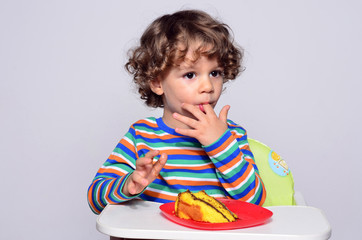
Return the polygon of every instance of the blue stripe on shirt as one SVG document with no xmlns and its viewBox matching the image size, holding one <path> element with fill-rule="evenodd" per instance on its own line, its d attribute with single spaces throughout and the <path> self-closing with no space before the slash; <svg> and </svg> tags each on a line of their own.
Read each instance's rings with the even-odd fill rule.
<svg viewBox="0 0 362 240">
<path fill-rule="evenodd" d="M 166 169 L 164 168 L 160 171 L 163 172 L 167 173 L 170 172 L 177 172 L 192 173 L 196 174 L 207 173 L 215 173 L 215 169 L 210 168 L 206 169 L 198 170 L 184 169 L 180 168 L 176 169 Z"/>
<path fill-rule="evenodd" d="M 238 194 L 232 196 L 237 199 L 238 199 L 242 198 L 248 194 L 248 193 L 254 189 L 255 185 L 255 181 L 252 181 L 245 190 Z"/>
<path fill-rule="evenodd" d="M 135 153 L 125 146 L 123 144 L 119 143 L 118 143 L 116 147 L 117 148 L 121 150 L 130 157 L 134 159 L 137 159 L 136 155 L 135 154 Z"/>
<path fill-rule="evenodd" d="M 243 175 L 247 169 L 249 165 L 249 163 L 245 161 L 245 163 L 242 167 L 238 173 L 227 179 L 221 178 L 219 178 L 219 181 L 222 183 L 232 183 L 237 180 L 240 176 L 241 175 Z"/>
<path fill-rule="evenodd" d="M 213 161 L 216 167 L 219 168 L 227 164 L 235 159 L 240 154 L 240 150 L 241 149 L 237 148 L 229 155 L 228 156 L 228 157 L 220 161 Z M 242 157 L 241 159 L 240 157 L 240 161 L 243 161 Z M 216 160 L 218 160 L 217 157 Z"/>
<path fill-rule="evenodd" d="M 224 136 L 223 134 L 219 140 L 218 138 L 218 141 L 210 145 L 205 147 L 205 151 L 210 152 L 218 148 L 231 136 L 231 133 L 228 129 L 224 134 Z"/>
</svg>

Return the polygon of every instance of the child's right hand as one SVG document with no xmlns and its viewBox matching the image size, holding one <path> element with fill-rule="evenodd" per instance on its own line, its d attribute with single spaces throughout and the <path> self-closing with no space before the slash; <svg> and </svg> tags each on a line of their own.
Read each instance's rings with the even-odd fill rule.
<svg viewBox="0 0 362 240">
<path fill-rule="evenodd" d="M 138 194 L 151 183 L 156 179 L 162 169 L 165 165 L 167 160 L 167 155 L 164 153 L 162 153 L 158 161 L 153 165 L 153 158 L 159 155 L 160 151 L 156 150 L 152 150 L 147 152 L 144 157 L 137 159 L 136 164 L 136 168 L 132 174 L 128 177 L 122 190 L 123 194 L 130 196 Z"/>
</svg>

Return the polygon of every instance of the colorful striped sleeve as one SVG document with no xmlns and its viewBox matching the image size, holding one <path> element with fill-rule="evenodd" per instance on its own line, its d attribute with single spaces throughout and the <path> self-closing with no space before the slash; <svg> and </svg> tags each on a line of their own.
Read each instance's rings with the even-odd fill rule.
<svg viewBox="0 0 362 240">
<path fill-rule="evenodd" d="M 247 141 L 246 131 L 241 127 L 229 122 L 229 129 L 214 143 L 208 146 L 204 146 L 205 150 L 214 164 L 217 170 L 217 175 L 224 188 L 232 198 L 260 205 L 264 203 L 266 195 L 265 187 L 260 177 L 259 172 L 255 163 Z"/>
<path fill-rule="evenodd" d="M 127 134 L 123 137 L 107 160 L 98 171 L 91 184 L 88 190 L 88 204 L 94 213 L 99 214 L 104 208 L 108 204 L 124 202 L 139 196 L 141 193 L 135 196 L 129 197 L 123 194 L 121 190 L 127 178 L 135 169 L 135 162 L 137 158 L 137 153 L 135 150 L 134 144 L 135 132 L 133 127 L 131 127 Z"/>
</svg>

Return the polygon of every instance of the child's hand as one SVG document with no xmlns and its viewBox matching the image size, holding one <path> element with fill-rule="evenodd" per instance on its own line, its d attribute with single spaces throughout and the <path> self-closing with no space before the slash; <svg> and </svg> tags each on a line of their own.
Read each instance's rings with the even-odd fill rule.
<svg viewBox="0 0 362 240">
<path fill-rule="evenodd" d="M 175 131 L 180 134 L 195 138 L 203 145 L 206 146 L 211 144 L 221 137 L 223 133 L 227 130 L 227 116 L 230 106 L 228 105 L 224 106 L 220 112 L 219 117 L 216 114 L 214 110 L 210 104 L 202 105 L 205 112 L 201 111 L 201 107 L 185 103 L 181 106 L 193 115 L 197 119 L 193 119 L 176 113 L 172 114 L 174 118 L 179 121 L 190 127 L 190 129 L 175 128 Z"/>
<path fill-rule="evenodd" d="M 146 187 L 156 179 L 159 174 L 161 170 L 165 165 L 167 160 L 167 156 L 164 152 L 159 159 L 154 165 L 153 162 L 153 158 L 161 153 L 157 150 L 152 150 L 147 152 L 144 157 L 137 159 L 136 164 L 136 168 L 134 172 L 129 176 L 122 190 L 123 194 L 130 196 L 138 194 Z"/>
</svg>

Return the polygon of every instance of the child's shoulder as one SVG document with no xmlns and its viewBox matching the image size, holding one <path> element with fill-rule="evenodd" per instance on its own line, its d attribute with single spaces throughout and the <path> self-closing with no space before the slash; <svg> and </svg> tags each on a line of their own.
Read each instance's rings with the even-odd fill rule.
<svg viewBox="0 0 362 240">
<path fill-rule="evenodd" d="M 148 117 L 141 119 L 133 123 L 131 127 L 136 128 L 144 126 L 156 127 L 157 125 L 157 119 L 154 117 Z"/>
</svg>

